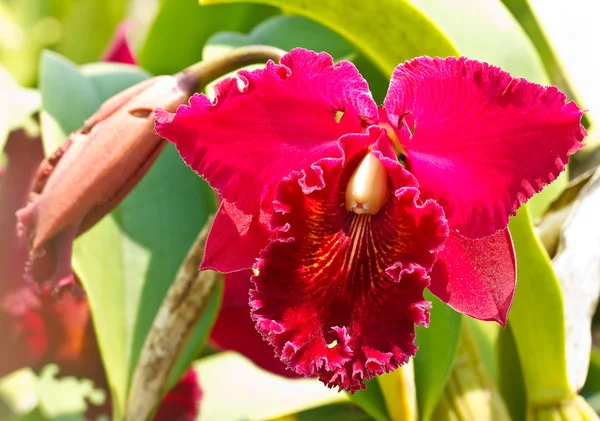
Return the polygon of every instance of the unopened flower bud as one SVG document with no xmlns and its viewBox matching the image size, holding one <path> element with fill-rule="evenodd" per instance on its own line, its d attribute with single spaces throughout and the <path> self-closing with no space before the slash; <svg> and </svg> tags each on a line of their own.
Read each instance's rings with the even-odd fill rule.
<svg viewBox="0 0 600 421">
<path fill-rule="evenodd" d="M 63 146 L 43 163 L 40 167 L 28 205 L 17 212 L 20 232 L 28 238 L 30 245 L 30 276 L 35 280 L 47 282 L 53 286 L 69 283 L 71 279 L 70 257 L 72 239 L 90 227 L 115 207 L 137 183 L 157 158 L 165 143 L 154 131 L 154 108 L 159 107 L 174 110 L 188 99 L 194 89 L 187 79 L 180 76 L 160 76 L 142 82 L 129 88 L 109 99 L 85 123 L 83 128 L 71 134 Z"/>
</svg>

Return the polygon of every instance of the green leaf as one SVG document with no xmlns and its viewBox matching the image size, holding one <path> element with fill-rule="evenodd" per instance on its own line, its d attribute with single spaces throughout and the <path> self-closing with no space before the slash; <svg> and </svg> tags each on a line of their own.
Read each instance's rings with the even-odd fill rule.
<svg viewBox="0 0 600 421">
<path fill-rule="evenodd" d="M 307 17 L 337 32 L 349 41 L 362 53 L 372 61 L 384 74 L 389 75 L 398 64 L 405 60 L 421 55 L 441 56 L 456 55 L 456 49 L 438 28 L 425 16 L 406 0 L 382 0 L 375 2 L 368 2 L 357 0 L 349 0 L 342 2 L 334 0 L 254 0 L 252 1 L 282 8 L 289 12 Z M 236 0 L 199 0 L 203 4 L 231 3 Z"/>
<path fill-rule="evenodd" d="M 203 358 L 195 364 L 201 387 L 207 392 L 203 395 L 199 420 L 214 421 L 263 420 L 281 417 L 325 405 L 342 402 L 348 402 L 348 394 L 327 388 L 318 379 L 288 379 L 261 369 L 245 357 L 235 352 L 227 351 Z"/>
<path fill-rule="evenodd" d="M 505 329 L 500 330 L 496 344 L 497 360 L 497 381 L 498 387 L 513 421 L 525 421 L 526 417 L 526 394 L 521 364 L 513 335 L 509 326 Z"/>
<path fill-rule="evenodd" d="M 538 403 L 556 401 L 572 397 L 572 393 L 567 376 L 564 311 L 560 287 L 553 270 L 549 259 L 534 233 L 527 207 L 525 204 L 511 220 L 509 226 L 515 247 L 517 259 L 517 286 L 515 296 L 508 320 L 515 342 L 522 368 L 529 403 Z"/>
<path fill-rule="evenodd" d="M 358 391 L 354 395 L 350 395 L 350 400 L 356 404 L 376 421 L 385 421 L 390 419 L 386 407 L 385 401 L 378 378 L 375 378 L 366 383 L 367 389 Z"/>
<path fill-rule="evenodd" d="M 158 14 L 138 55 L 140 65 L 154 74 L 173 74 L 196 62 L 200 61 L 203 47 L 210 36 L 219 31 L 232 31 L 247 32 L 257 24 L 266 18 L 276 13 L 275 9 L 266 6 L 242 4 L 238 5 L 223 5 L 208 7 L 200 7 L 196 0 L 166 0 L 162 4 Z"/>
<path fill-rule="evenodd" d="M 203 54 L 204 59 L 212 55 L 210 50 L 224 46 L 228 51 L 230 47 L 236 47 L 254 44 L 271 45 L 288 51 L 296 47 L 301 47 L 317 51 L 326 51 L 336 60 L 343 59 L 355 54 L 355 50 L 351 44 L 338 34 L 323 26 L 311 20 L 301 16 L 274 16 L 257 25 L 250 33 L 246 34 L 235 32 L 218 32 L 207 41 Z"/>
<path fill-rule="evenodd" d="M 464 322 L 468 323 L 474 340 L 482 360 L 491 377 L 494 382 L 497 378 L 497 365 L 495 348 L 497 343 L 499 334 L 502 329 L 500 325 L 494 322 L 488 322 L 475 319 L 467 316 L 463 316 Z"/>
<path fill-rule="evenodd" d="M 417 400 L 419 407 L 419 413 L 422 421 L 429 420 L 439 400 L 451 372 L 458 346 L 462 319 L 461 315 L 439 300 L 426 290 L 425 298 L 432 302 L 430 324 L 428 328 L 418 327 L 416 340 L 419 350 L 414 358 L 415 374 L 415 380 L 417 392 Z"/>
<path fill-rule="evenodd" d="M 142 346 L 159 307 L 183 259 L 209 214 L 214 212 L 214 200 L 210 188 L 182 162 L 174 147 L 169 144 L 148 173 L 126 199 L 109 215 L 74 243 L 73 265 L 87 292 L 99 344 L 107 373 L 116 414 L 123 410 L 130 381 Z M 42 63 L 42 100 L 45 118 L 54 125 L 43 129 L 44 141 L 47 148 L 53 149 L 61 143 L 67 133 L 79 127 L 108 97 L 145 78 L 146 74 L 135 67 L 105 63 L 89 65 L 78 68 L 67 60 L 53 53 L 46 53 Z M 208 334 L 216 313 L 220 296 L 220 290 L 215 293 L 205 317 L 198 326 L 171 375 L 171 384 L 175 382 L 188 366 Z"/>
</svg>

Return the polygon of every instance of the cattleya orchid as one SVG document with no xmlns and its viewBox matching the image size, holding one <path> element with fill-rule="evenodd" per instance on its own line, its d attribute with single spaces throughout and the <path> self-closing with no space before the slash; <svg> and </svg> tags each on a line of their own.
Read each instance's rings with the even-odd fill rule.
<svg viewBox="0 0 600 421">
<path fill-rule="evenodd" d="M 425 288 L 458 311 L 479 319 L 505 323 L 515 289 L 515 258 L 507 223 L 518 207 L 558 176 L 587 133 L 580 123 L 582 111 L 555 87 L 544 87 L 511 76 L 497 67 L 464 58 L 416 58 L 395 68 L 383 107 L 376 107 L 365 81 L 351 62 L 334 63 L 329 55 L 295 48 L 276 64 L 270 61 L 264 69 L 238 72 L 238 78 L 227 78 L 216 85 L 214 100 L 197 93 L 174 113 L 156 110 L 157 133 L 174 143 L 185 161 L 215 188 L 223 200 L 209 236 L 202 268 L 228 273 L 253 268 L 250 303 L 257 330 L 272 344 L 281 360 L 299 374 L 317 377 L 328 386 L 353 391 L 364 388 L 364 381 L 406 363 L 416 353 L 415 324 L 428 325 L 430 304 L 422 297 Z"/>
</svg>

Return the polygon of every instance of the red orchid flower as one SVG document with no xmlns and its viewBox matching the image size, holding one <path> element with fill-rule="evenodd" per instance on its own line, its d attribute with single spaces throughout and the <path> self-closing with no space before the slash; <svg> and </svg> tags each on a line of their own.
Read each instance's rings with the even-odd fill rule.
<svg viewBox="0 0 600 421">
<path fill-rule="evenodd" d="M 428 324 L 428 303 L 422 296 L 425 287 L 453 308 L 475 318 L 505 323 L 515 289 L 515 260 L 507 223 L 518 207 L 562 172 L 570 154 L 581 148 L 585 132 L 580 123 L 582 111 L 554 87 L 543 87 L 511 76 L 497 67 L 464 58 L 417 58 L 396 67 L 383 107 L 377 108 L 365 82 L 352 63 L 344 61 L 334 64 L 330 55 L 295 48 L 278 63 L 268 62 L 265 69 L 239 72 L 238 79 L 230 78 L 217 84 L 215 100 L 196 94 L 174 114 L 156 110 L 156 130 L 175 144 L 184 160 L 216 189 L 223 200 L 208 240 L 203 266 L 227 273 L 252 267 L 259 273 L 252 277 L 251 306 L 257 329 L 274 347 L 281 360 L 301 375 L 317 375 L 325 384 L 352 391 L 365 387 L 363 381 L 401 366 L 416 353 L 414 324 Z"/>
</svg>

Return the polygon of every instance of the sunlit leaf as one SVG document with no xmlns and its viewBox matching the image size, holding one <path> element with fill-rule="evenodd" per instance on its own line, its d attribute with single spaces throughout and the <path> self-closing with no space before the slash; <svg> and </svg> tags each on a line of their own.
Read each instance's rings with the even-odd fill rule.
<svg viewBox="0 0 600 421">
<path fill-rule="evenodd" d="M 560 287 L 547 255 L 533 231 L 527 206 L 525 204 L 511 220 L 509 226 L 515 247 L 517 259 L 517 287 L 514 300 L 508 321 L 513 334 L 523 372 L 529 403 L 547 402 L 557 399 L 563 399 L 572 395 L 567 376 L 565 336 L 564 309 Z"/>
<path fill-rule="evenodd" d="M 138 57 L 140 65 L 154 74 L 173 74 L 192 64 L 201 60 L 201 55 L 204 45 L 210 36 L 219 31 L 231 31 L 246 32 L 253 28 L 257 23 L 277 12 L 274 8 L 266 6 L 242 4 L 234 5 L 221 5 L 209 7 L 199 7 L 197 0 L 165 0 L 162 5 L 146 39 L 145 43 L 139 52 Z"/>
</svg>

